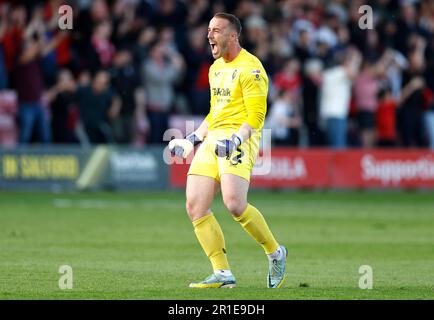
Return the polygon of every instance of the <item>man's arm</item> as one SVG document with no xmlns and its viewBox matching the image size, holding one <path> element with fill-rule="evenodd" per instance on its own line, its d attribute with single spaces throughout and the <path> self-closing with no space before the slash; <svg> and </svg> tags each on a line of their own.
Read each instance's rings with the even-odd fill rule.
<svg viewBox="0 0 434 320">
<path fill-rule="evenodd" d="M 344 64 L 344 68 L 348 78 L 350 79 L 354 79 L 357 75 L 362 61 L 362 57 L 360 53 L 357 49 L 353 48 L 350 48 L 348 54 L 347 60 Z"/>
<path fill-rule="evenodd" d="M 244 141 L 250 138 L 250 136 L 254 133 L 255 129 L 250 125 L 246 122 L 244 122 L 240 127 L 236 134 L 242 138 L 242 141 Z"/>
<path fill-rule="evenodd" d="M 202 138 L 202 140 L 207 136 L 208 132 L 208 123 L 206 119 L 204 120 L 203 120 L 199 127 L 194 131 L 196 134 Z"/>
<path fill-rule="evenodd" d="M 110 120 L 114 120 L 119 114 L 122 107 L 122 101 L 119 96 L 115 95 L 112 100 L 111 104 L 108 111 L 108 117 Z"/>
<path fill-rule="evenodd" d="M 196 130 L 186 136 L 185 139 L 174 139 L 169 142 L 169 149 L 173 155 L 180 157 L 185 158 L 193 151 L 194 147 L 201 143 L 208 134 L 208 123 L 206 119 L 205 119 Z"/>
</svg>

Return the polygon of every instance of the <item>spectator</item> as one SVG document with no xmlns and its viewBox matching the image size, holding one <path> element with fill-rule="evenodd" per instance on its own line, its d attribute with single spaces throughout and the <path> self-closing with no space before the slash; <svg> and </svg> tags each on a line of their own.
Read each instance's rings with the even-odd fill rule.
<svg viewBox="0 0 434 320">
<path fill-rule="evenodd" d="M 20 127 L 19 140 L 20 144 L 26 144 L 32 141 L 33 130 L 35 127 L 39 142 L 48 143 L 51 141 L 50 127 L 48 117 L 42 103 L 42 96 L 44 92 L 44 81 L 41 63 L 41 59 L 52 51 L 63 37 L 62 33 L 59 34 L 49 42 L 46 42 L 43 32 L 43 28 L 38 20 L 32 20 L 25 31 L 25 37 L 18 52 L 16 65 L 14 72 L 17 93 L 19 106 L 18 119 Z M 32 81 L 27 80 L 32 79 Z"/>
<path fill-rule="evenodd" d="M 386 80 L 391 89 L 392 94 L 395 99 L 398 100 L 400 99 L 402 84 L 403 70 L 408 69 L 408 60 L 399 51 L 392 49 L 387 49 L 390 53 L 391 57 L 391 62 L 386 68 Z"/>
<path fill-rule="evenodd" d="M 100 70 L 95 75 L 91 82 L 89 74 L 83 73 L 80 78 L 80 85 L 77 92 L 77 97 L 80 113 L 80 120 L 87 135 L 88 140 L 93 144 L 104 143 L 114 143 L 113 134 L 109 123 L 118 116 L 121 106 L 121 102 L 118 96 L 115 94 L 110 85 L 110 77 L 108 71 Z"/>
<path fill-rule="evenodd" d="M 266 70 L 272 70 L 273 68 L 272 63 L 273 65 L 269 41 L 269 34 L 266 21 L 262 18 L 259 18 L 255 16 L 252 16 L 247 19 L 246 24 L 247 39 L 251 41 L 252 46 L 250 52 L 256 56 L 261 61 L 263 65 Z"/>
<path fill-rule="evenodd" d="M 309 146 L 319 146 L 324 144 L 324 140 L 323 133 L 318 124 L 319 118 L 319 105 L 320 97 L 319 97 L 322 79 L 322 62 L 318 59 L 313 59 L 307 61 L 303 78 L 303 87 L 302 91 L 303 103 L 303 119 L 307 129 L 308 141 Z"/>
<path fill-rule="evenodd" d="M 5 65 L 8 75 L 8 82 L 11 88 L 15 88 L 15 80 L 12 74 L 13 74 L 17 56 L 21 46 L 26 25 L 27 13 L 24 6 L 20 5 L 9 9 L 7 2 L 6 4 L 2 4 L 1 11 L 0 23 L 2 31 L 0 33 L 0 38 L 4 53 L 4 59 Z"/>
<path fill-rule="evenodd" d="M 396 122 L 397 102 L 394 98 L 390 89 L 388 88 L 384 88 L 379 90 L 378 95 L 378 108 L 376 112 L 376 117 L 377 139 L 377 146 L 382 147 L 392 147 L 396 146 L 397 141 L 396 140 L 397 136 L 396 129 Z"/>
<path fill-rule="evenodd" d="M 105 20 L 96 26 L 91 40 L 92 46 L 96 53 L 96 60 L 94 63 L 93 69 L 97 69 L 110 67 L 112 63 L 114 56 L 115 52 L 115 48 L 113 44 L 110 39 L 112 32 L 112 26 L 109 20 Z"/>
<path fill-rule="evenodd" d="M 356 77 L 354 81 L 354 93 L 355 105 L 357 113 L 357 118 L 359 130 L 361 138 L 362 146 L 366 148 L 371 148 L 375 146 L 376 136 L 375 114 L 378 106 L 377 96 L 381 79 L 384 77 L 386 68 L 391 58 L 391 52 L 386 52 L 379 61 L 374 63 L 368 59 L 364 59 L 360 72 Z"/>
<path fill-rule="evenodd" d="M 206 25 L 193 29 L 189 35 L 190 45 L 190 49 L 186 55 L 186 63 L 190 66 L 186 71 L 186 82 L 188 86 L 189 96 L 190 103 L 192 107 L 192 113 L 196 115 L 206 115 L 209 111 L 210 92 L 209 88 L 208 75 L 210 64 L 210 57 L 208 49 L 208 44 L 203 36 L 206 32 Z"/>
<path fill-rule="evenodd" d="M 113 15 L 113 41 L 116 48 L 123 47 L 131 47 L 133 46 L 142 26 L 142 25 L 136 18 L 136 9 L 133 3 L 129 1 L 121 0 L 117 0 L 113 5 L 112 13 Z"/>
<path fill-rule="evenodd" d="M 419 28 L 417 24 L 416 8 L 413 1 L 403 0 L 405 1 L 400 1 L 399 18 L 397 24 L 397 30 L 396 34 L 397 38 L 396 45 L 398 50 L 402 53 L 406 55 L 408 54 L 408 40 L 410 36 L 419 32 Z"/>
<path fill-rule="evenodd" d="M 157 41 L 150 48 L 149 58 L 145 61 L 142 72 L 143 74 L 143 81 L 145 85 L 145 90 L 147 98 L 147 110 L 151 128 L 150 143 L 162 143 L 163 134 L 168 128 L 169 115 L 173 108 L 175 95 L 174 90 L 174 85 L 181 77 L 184 65 L 182 58 L 172 47 L 163 45 L 161 42 Z"/>
<path fill-rule="evenodd" d="M 308 28 L 306 26 L 306 29 L 304 29 L 300 30 L 295 48 L 295 56 L 299 59 L 300 59 L 301 64 L 304 65 L 307 60 L 313 57 L 312 50 L 312 34 L 310 33 Z"/>
<path fill-rule="evenodd" d="M 289 22 L 281 21 L 270 25 L 270 30 L 269 30 L 271 37 L 269 45 L 271 57 L 270 61 L 266 61 L 267 65 L 263 65 L 270 77 L 270 79 L 274 78 L 276 72 L 281 72 L 281 67 L 285 61 L 293 55 L 294 51 L 292 45 L 288 40 L 288 34 Z"/>
<path fill-rule="evenodd" d="M 74 143 L 78 142 L 75 132 L 77 122 L 79 117 L 75 94 L 76 90 L 76 83 L 72 74 L 69 70 L 65 69 L 60 71 L 56 85 L 49 90 L 49 95 L 51 114 L 51 125 L 53 142 L 61 144 Z"/>
<path fill-rule="evenodd" d="M 187 24 L 189 27 L 193 29 L 203 24 L 207 24 L 212 17 L 211 8 L 209 5 L 207 0 L 191 0 L 188 12 Z"/>
<path fill-rule="evenodd" d="M 112 122 L 114 138 L 117 143 L 128 144 L 132 142 L 134 134 L 134 117 L 136 106 L 136 92 L 139 88 L 140 80 L 140 74 L 134 67 L 131 54 L 128 50 L 118 50 L 114 59 L 114 65 L 111 71 L 112 84 L 114 89 L 118 93 L 122 103 L 122 106 L 118 117 L 114 118 Z"/>
<path fill-rule="evenodd" d="M 137 41 L 132 50 L 133 52 L 133 56 L 134 64 L 137 69 L 141 69 L 143 61 L 146 61 L 149 51 L 149 45 L 155 41 L 157 34 L 155 27 L 146 27 L 139 35 Z"/>
<path fill-rule="evenodd" d="M 295 92 L 300 93 L 301 90 L 302 80 L 300 72 L 300 62 L 295 58 L 289 58 L 285 63 L 281 72 L 277 73 L 273 79 L 273 83 L 276 88 L 280 90 L 292 90 Z"/>
<path fill-rule="evenodd" d="M 276 101 L 272 105 L 267 121 L 267 128 L 271 128 L 272 140 L 275 145 L 285 146 L 296 145 L 297 143 L 294 138 L 294 134 L 300 127 L 301 123 L 299 113 L 294 103 L 295 98 L 298 93 L 290 90 L 280 90 Z"/>
<path fill-rule="evenodd" d="M 328 145 L 334 148 L 347 148 L 347 120 L 351 95 L 351 88 L 352 82 L 358 71 L 361 60 L 360 52 L 352 48 L 344 54 L 337 58 L 337 65 L 325 70 L 323 74 L 323 80 L 321 88 L 320 115 L 325 126 Z"/>
<path fill-rule="evenodd" d="M 420 147 L 424 146 L 423 116 L 425 100 L 423 94 L 425 86 L 425 81 L 422 74 L 425 64 L 424 53 L 426 42 L 422 37 L 416 36 L 412 38 L 414 46 L 409 54 L 409 68 L 404 72 L 402 93 L 399 102 L 398 121 L 401 143 L 406 147 Z"/>
<path fill-rule="evenodd" d="M 183 1 L 175 0 L 161 0 L 156 2 L 155 9 L 155 13 L 152 20 L 155 26 L 160 29 L 164 27 L 168 27 L 175 32 L 175 40 L 178 47 L 183 47 L 181 46 L 188 42 L 187 37 L 187 29 L 186 29 L 188 14 L 187 4 Z"/>
</svg>

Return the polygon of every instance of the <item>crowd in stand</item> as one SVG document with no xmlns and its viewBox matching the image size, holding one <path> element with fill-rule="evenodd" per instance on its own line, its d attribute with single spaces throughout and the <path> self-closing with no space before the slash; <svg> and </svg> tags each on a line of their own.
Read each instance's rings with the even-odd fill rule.
<svg viewBox="0 0 434 320">
<path fill-rule="evenodd" d="M 84 0 L 66 1 L 73 8 L 73 30 L 60 30 L 58 9 L 65 1 L 50 0 L 46 1 L 0 1 L 0 90 L 15 90 L 17 97 L 18 143 L 109 143 L 142 145 L 161 143 L 171 115 L 206 115 L 209 110 L 208 70 L 213 61 L 206 35 L 209 20 L 216 12 L 232 12 L 242 21 L 241 45 L 262 61 L 270 80 L 267 117 L 264 128 L 271 128 L 274 145 L 349 147 L 434 147 L 434 2 L 429 0 L 378 0 L 374 1 L 322 0 L 242 0 L 238 1 L 174 0 Z M 360 20 L 372 18 L 372 29 L 361 28 Z M 373 17 L 358 9 L 364 4 L 372 8 Z"/>
</svg>

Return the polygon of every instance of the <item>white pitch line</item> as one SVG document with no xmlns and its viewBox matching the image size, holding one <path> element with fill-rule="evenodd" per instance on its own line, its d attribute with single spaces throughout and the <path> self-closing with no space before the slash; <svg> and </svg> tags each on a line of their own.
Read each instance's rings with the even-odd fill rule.
<svg viewBox="0 0 434 320">
<path fill-rule="evenodd" d="M 138 208 L 139 207 L 148 208 L 155 205 L 167 207 L 176 208 L 183 205 L 179 203 L 168 202 L 167 200 L 159 199 L 155 199 L 151 201 L 139 201 L 141 202 L 133 201 L 129 202 L 125 201 L 112 201 L 97 199 L 80 200 L 60 199 L 55 199 L 53 202 L 53 206 L 57 208 L 71 208 L 76 207 L 86 209 L 105 209 L 109 208 L 124 209 Z"/>
</svg>

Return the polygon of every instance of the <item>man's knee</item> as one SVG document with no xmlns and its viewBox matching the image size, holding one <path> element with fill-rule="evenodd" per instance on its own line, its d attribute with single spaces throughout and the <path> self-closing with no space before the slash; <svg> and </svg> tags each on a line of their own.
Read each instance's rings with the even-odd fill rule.
<svg viewBox="0 0 434 320">
<path fill-rule="evenodd" d="M 204 216 L 210 212 L 209 208 L 206 208 L 201 205 L 200 202 L 196 201 L 193 199 L 187 199 L 186 204 L 186 209 L 187 213 L 191 220 L 192 221 L 196 220 Z"/>
<path fill-rule="evenodd" d="M 223 200 L 224 204 L 227 209 L 232 215 L 237 217 L 241 215 L 244 211 L 246 208 L 247 204 L 246 200 L 240 199 L 236 196 L 228 195 L 223 198 Z"/>
</svg>

